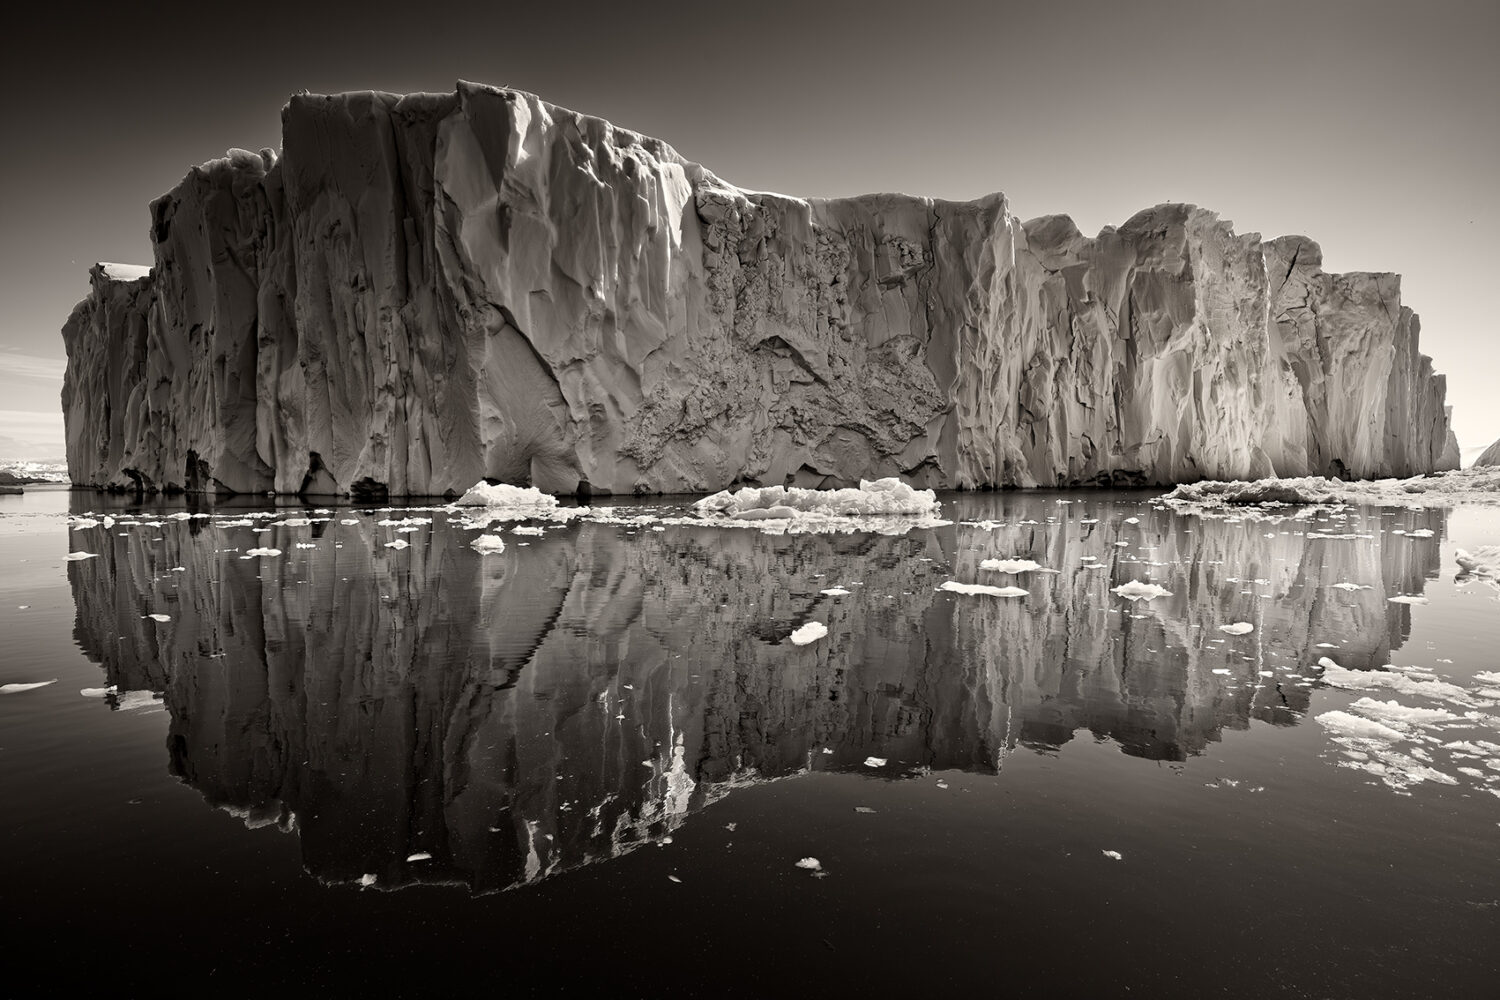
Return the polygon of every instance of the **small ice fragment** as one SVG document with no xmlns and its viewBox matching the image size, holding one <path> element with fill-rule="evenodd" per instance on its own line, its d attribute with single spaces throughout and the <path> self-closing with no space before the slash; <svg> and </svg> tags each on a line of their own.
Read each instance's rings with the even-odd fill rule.
<svg viewBox="0 0 1500 1000">
<path fill-rule="evenodd" d="M 503 552 L 505 545 L 503 539 L 497 535 L 484 534 L 475 538 L 470 544 L 475 550 L 486 554 Z"/>
<path fill-rule="evenodd" d="M 407 856 L 406 861 L 411 862 L 430 860 L 433 856 L 427 852 L 416 852 Z"/>
<path fill-rule="evenodd" d="M 1403 733 L 1384 724 L 1340 711 L 1330 711 L 1317 716 L 1316 721 L 1335 735 L 1359 739 L 1378 740 L 1388 742 L 1398 742 L 1406 738 Z"/>
<path fill-rule="evenodd" d="M 1220 668 L 1214 668 L 1211 672 L 1218 675 L 1230 675 L 1231 673 L 1230 669 Z"/>
<path fill-rule="evenodd" d="M 69 552 L 64 558 L 68 561 L 79 561 L 91 558 L 96 558 L 98 554 L 80 551 Z"/>
<path fill-rule="evenodd" d="M 1243 622 L 1238 622 L 1230 624 L 1218 626 L 1219 630 L 1228 634 L 1235 635 L 1244 635 L 1253 631 L 1254 627 L 1251 623 Z"/>
<path fill-rule="evenodd" d="M 96 688 L 86 688 L 80 689 L 80 695 L 87 698 L 102 698 L 117 691 L 116 686 L 111 686 Z"/>
<path fill-rule="evenodd" d="M 827 589 L 821 590 L 820 593 L 826 596 L 848 596 L 852 592 L 839 586 Z"/>
<path fill-rule="evenodd" d="M 56 683 L 56 679 L 39 682 L 11 683 L 0 685 L 0 694 L 14 694 L 32 690 L 50 685 Z"/>
<path fill-rule="evenodd" d="M 821 752 L 824 754 L 832 755 L 835 752 L 832 748 L 824 747 Z"/>
<path fill-rule="evenodd" d="M 402 539 L 400 539 L 386 543 L 384 547 L 400 550 L 403 549 L 408 548 L 410 543 Z"/>
<path fill-rule="evenodd" d="M 862 806 L 857 806 L 853 809 L 856 813 L 865 814 L 872 814 L 876 812 L 873 808 Z"/>
<path fill-rule="evenodd" d="M 186 572 L 186 566 L 177 566 L 169 569 L 168 572 L 174 573 L 181 572 Z"/>
<path fill-rule="evenodd" d="M 826 636 L 829 632 L 825 624 L 814 621 L 805 624 L 792 632 L 789 637 L 792 644 L 799 646 L 806 645 Z"/>
<path fill-rule="evenodd" d="M 246 551 L 246 557 L 274 557 L 282 554 L 281 549 L 273 548 L 264 547 L 260 548 L 251 548 Z"/>
<path fill-rule="evenodd" d="M 1026 596 L 1030 592 L 1022 588 L 1012 586 L 996 587 L 979 584 L 967 584 L 954 581 L 945 581 L 938 590 L 970 595 L 985 595 L 1001 597 L 1015 597 Z"/>
<path fill-rule="evenodd" d="M 172 619 L 169 615 L 158 613 L 153 613 L 146 616 L 157 622 L 162 623 L 168 622 Z"/>
<path fill-rule="evenodd" d="M 1355 591 L 1367 589 L 1372 589 L 1366 585 L 1360 585 L 1348 582 L 1341 582 L 1332 585 L 1333 588 L 1349 591 Z"/>
<path fill-rule="evenodd" d="M 1430 603 L 1429 599 L 1421 596 L 1400 595 L 1388 598 L 1388 602 L 1395 603 L 1413 605 L 1426 605 Z"/>
<path fill-rule="evenodd" d="M 369 887 L 375 885 L 377 877 L 372 873 L 366 873 L 359 878 L 358 883 L 361 887 Z"/>
<path fill-rule="evenodd" d="M 1129 524 L 1138 524 L 1140 519 L 1133 517 L 1128 518 L 1124 519 L 1124 523 Z"/>
<path fill-rule="evenodd" d="M 1431 529 L 1423 529 L 1412 530 L 1406 533 L 1408 538 L 1428 538 L 1433 537 L 1434 533 Z"/>
<path fill-rule="evenodd" d="M 681 884 L 682 880 L 676 876 L 670 874 L 666 877 L 673 883 Z"/>
<path fill-rule="evenodd" d="M 1104 856 L 1118 861 L 1123 859 L 1121 853 L 1111 850 L 1103 850 L 1102 853 Z"/>
<path fill-rule="evenodd" d="M 872 756 L 868 756 L 864 762 L 865 766 L 877 768 L 887 765 L 887 758 L 883 758 Z"/>
<path fill-rule="evenodd" d="M 360 523 L 359 519 L 355 518 L 346 518 L 339 521 L 341 525 L 349 526 L 356 525 Z"/>
<path fill-rule="evenodd" d="M 980 564 L 979 569 L 1009 574 L 1017 574 L 1029 572 L 1041 569 L 1041 565 L 1030 559 L 984 559 Z"/>
<path fill-rule="evenodd" d="M 816 857 L 805 857 L 795 862 L 795 867 L 806 870 L 817 871 L 821 870 L 821 863 Z"/>
<path fill-rule="evenodd" d="M 1112 592 L 1125 599 L 1133 601 L 1149 600 L 1165 596 L 1173 596 L 1171 592 L 1158 585 L 1133 580 L 1126 584 L 1113 588 Z"/>
</svg>

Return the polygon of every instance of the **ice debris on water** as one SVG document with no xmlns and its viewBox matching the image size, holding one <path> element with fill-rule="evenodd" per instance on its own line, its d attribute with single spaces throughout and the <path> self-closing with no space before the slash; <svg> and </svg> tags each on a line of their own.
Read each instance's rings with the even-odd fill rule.
<svg viewBox="0 0 1500 1000">
<path fill-rule="evenodd" d="M 822 867 L 819 859 L 812 857 L 804 857 L 795 862 L 795 867 L 806 870 L 813 871 L 819 871 Z"/>
<path fill-rule="evenodd" d="M 1103 850 L 1101 852 L 1104 856 L 1117 861 L 1123 860 L 1123 855 L 1119 852 L 1111 850 Z"/>
<path fill-rule="evenodd" d="M 406 861 L 411 862 L 430 860 L 433 856 L 428 852 L 416 852 L 407 856 Z"/>
<path fill-rule="evenodd" d="M 792 644 L 800 646 L 809 644 L 828 635 L 828 628 L 822 623 L 814 621 L 805 624 L 792 632 L 789 637 Z"/>
<path fill-rule="evenodd" d="M 1012 575 L 1035 571 L 1052 572 L 1057 571 L 1045 570 L 1035 561 L 1028 559 L 995 559 L 991 558 L 983 560 L 980 564 L 979 569 L 998 572 Z"/>
<path fill-rule="evenodd" d="M 385 547 L 399 550 L 404 549 L 409 547 L 410 543 L 402 539 L 398 539 L 391 542 L 385 543 Z"/>
<path fill-rule="evenodd" d="M 496 553 L 503 552 L 505 548 L 505 543 L 499 535 L 483 534 L 471 541 L 470 546 L 480 553 Z"/>
<path fill-rule="evenodd" d="M 521 488 L 505 484 L 491 485 L 481 481 L 464 493 L 452 506 L 482 507 L 510 512 L 534 511 L 540 513 L 550 513 L 559 506 L 556 497 L 544 493 L 534 487 Z"/>
<path fill-rule="evenodd" d="M 1122 598 L 1133 601 L 1149 600 L 1166 596 L 1173 596 L 1171 592 L 1160 586 L 1136 580 L 1133 580 L 1125 584 L 1113 588 L 1112 592 Z"/>
<path fill-rule="evenodd" d="M 1251 623 L 1243 622 L 1236 622 L 1230 624 L 1218 626 L 1219 631 L 1238 636 L 1247 634 L 1254 631 L 1254 627 Z"/>
<path fill-rule="evenodd" d="M 863 763 L 866 766 L 875 768 L 884 767 L 887 763 L 887 758 L 868 756 Z"/>
<path fill-rule="evenodd" d="M 362 875 L 358 881 L 359 886 L 368 888 L 375 885 L 378 877 L 372 873 L 367 873 Z"/>
<path fill-rule="evenodd" d="M 1423 596 L 1399 595 L 1386 599 L 1391 603 L 1395 603 L 1413 605 L 1426 605 L 1430 603 L 1429 599 Z"/>
<path fill-rule="evenodd" d="M 851 594 L 851 591 L 840 587 L 834 587 L 821 590 L 820 594 L 827 596 L 847 596 Z"/>
<path fill-rule="evenodd" d="M 89 698 L 103 698 L 108 695 L 116 693 L 118 687 L 111 685 L 106 687 L 92 688 L 82 688 L 79 692 L 82 697 Z"/>
<path fill-rule="evenodd" d="M 57 682 L 56 678 L 50 680 L 37 682 L 30 682 L 8 683 L 0 686 L 0 694 L 15 694 L 33 690 L 48 686 Z"/>
<path fill-rule="evenodd" d="M 968 595 L 985 595 L 1001 597 L 1017 597 L 1029 595 L 1029 591 L 1022 588 L 1012 586 L 1000 587 L 978 584 L 967 584 L 954 581 L 946 581 L 936 590 L 958 593 Z"/>
<path fill-rule="evenodd" d="M 246 557 L 275 557 L 282 555 L 282 550 L 276 548 L 264 547 L 248 549 L 245 553 Z"/>
<path fill-rule="evenodd" d="M 1360 585 L 1348 582 L 1341 582 L 1330 585 L 1334 588 L 1349 591 L 1367 590 L 1372 588 L 1367 585 Z"/>
<path fill-rule="evenodd" d="M 169 615 L 158 613 L 153 613 L 146 616 L 155 621 L 161 623 L 172 621 Z"/>
<path fill-rule="evenodd" d="M 1399 742 L 1405 738 L 1403 733 L 1382 723 L 1338 710 L 1333 710 L 1316 716 L 1316 721 L 1334 734 L 1359 739 L 1381 740 L 1389 742 Z"/>
<path fill-rule="evenodd" d="M 68 561 L 79 561 L 98 557 L 96 553 L 92 553 L 81 551 L 69 552 L 64 558 Z"/>
</svg>

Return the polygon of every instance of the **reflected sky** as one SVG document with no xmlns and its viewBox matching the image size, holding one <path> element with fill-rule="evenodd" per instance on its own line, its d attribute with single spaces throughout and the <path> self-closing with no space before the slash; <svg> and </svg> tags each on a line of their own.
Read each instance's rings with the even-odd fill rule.
<svg viewBox="0 0 1500 1000">
<path fill-rule="evenodd" d="M 1436 573 L 1446 511 L 1303 510 L 1298 517 L 1184 517 L 1139 494 L 1027 494 L 945 496 L 946 526 L 889 534 L 790 535 L 654 522 L 673 505 L 596 508 L 595 519 L 504 526 L 505 551 L 482 555 L 469 545 L 478 532 L 449 511 L 287 511 L 264 519 L 205 508 L 199 517 L 125 514 L 71 531 L 71 548 L 97 556 L 68 564 L 79 646 L 104 669 L 111 708 L 161 701 L 169 715 L 169 769 L 216 807 L 299 836 L 305 868 L 322 880 L 394 887 L 421 880 L 496 891 L 664 841 L 703 808 L 744 786 L 813 771 L 851 771 L 895 778 L 949 770 L 997 773 L 1013 753 L 1046 754 L 1087 735 L 1144 760 L 1183 762 L 1255 721 L 1296 726 L 1309 708 L 1313 663 L 1330 652 L 1345 668 L 1377 668 L 1407 639 L 1411 609 L 1387 598 L 1418 594 Z M 947 580 L 1026 588 L 1023 597 L 957 594 L 937 589 Z M 1111 590 L 1134 579 L 1163 585 L 1170 595 L 1131 603 Z M 1031 558 L 1049 572 L 1003 575 L 979 566 L 991 558 Z M 816 620 L 829 634 L 803 647 L 788 641 L 793 629 Z M 256 547 L 280 549 L 276 557 L 246 557 Z M 1242 636 L 1220 629 L 1236 622 L 1254 626 Z"/>
</svg>

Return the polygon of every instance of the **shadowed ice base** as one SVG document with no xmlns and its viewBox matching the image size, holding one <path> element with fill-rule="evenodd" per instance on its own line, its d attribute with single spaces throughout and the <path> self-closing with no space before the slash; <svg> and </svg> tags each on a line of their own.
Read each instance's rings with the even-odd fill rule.
<svg viewBox="0 0 1500 1000">
<path fill-rule="evenodd" d="M 481 556 L 459 514 L 428 511 L 432 524 L 380 525 L 402 513 L 282 511 L 313 523 L 227 524 L 239 515 L 176 520 L 149 513 L 72 531 L 72 546 L 99 556 L 68 564 L 77 610 L 77 640 L 120 692 L 157 691 L 169 713 L 170 769 L 220 809 L 299 833 L 306 869 L 328 881 L 459 882 L 481 891 L 510 887 L 661 840 L 700 809 L 741 785 L 816 770 L 854 770 L 894 777 L 933 768 L 995 772 L 1017 748 L 1050 753 L 1084 729 L 1143 759 L 1182 760 L 1251 721 L 1295 725 L 1309 705 L 1308 668 L 1333 645 L 1343 667 L 1378 667 L 1405 638 L 1410 610 L 1386 598 L 1419 592 L 1437 569 L 1445 512 L 1354 510 L 1342 520 L 1225 520 L 1176 515 L 1135 494 L 1065 502 L 1034 494 L 944 497 L 948 526 L 900 534 L 780 535 L 706 527 L 573 521 L 531 536 L 504 529 L 505 551 Z M 954 594 L 936 589 L 946 580 L 1026 588 L 1026 597 Z M 1132 604 L 1110 590 L 1134 579 L 1162 584 L 1172 595 Z M 979 568 L 986 559 L 1027 558 L 1055 571 L 1007 575 Z M 804 646 L 789 642 L 792 630 L 816 620 L 829 634 Z M 1432 539 L 1388 535 L 1396 524 L 1434 531 Z M 281 549 L 279 557 L 244 558 L 252 547 Z M 1225 634 L 1220 625 L 1251 623 L 1248 635 Z M 625 513 L 681 513 L 658 505 Z"/>
</svg>

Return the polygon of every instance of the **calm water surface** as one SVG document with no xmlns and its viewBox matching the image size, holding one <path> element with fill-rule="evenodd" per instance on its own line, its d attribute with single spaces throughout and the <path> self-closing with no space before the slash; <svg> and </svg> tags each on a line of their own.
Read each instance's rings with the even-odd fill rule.
<svg viewBox="0 0 1500 1000">
<path fill-rule="evenodd" d="M 624 505 L 566 524 L 505 525 L 505 552 L 483 556 L 468 545 L 477 533 L 448 512 L 289 507 L 144 505 L 43 488 L 0 500 L 0 686 L 56 682 L 0 695 L 0 875 L 8 996 L 75 983 L 124 991 L 441 993 L 471 983 L 513 993 L 637 995 L 995 995 L 1500 996 L 1500 590 L 1454 577 L 1453 549 L 1500 542 L 1496 512 L 1360 508 L 1275 520 L 1199 518 L 1163 509 L 1146 493 L 945 496 L 947 526 L 904 533 L 790 534 L 653 523 L 677 504 Z M 1319 680 L 1321 657 L 1359 671 L 1394 664 L 1384 688 L 1344 689 Z M 1009 576 L 979 568 L 985 558 L 1029 557 L 1051 571 Z M 1026 588 L 1011 598 L 939 591 L 948 580 Z M 1170 595 L 1132 603 L 1110 591 L 1134 579 L 1163 585 Z M 1388 736 L 1364 743 L 1336 723 L 1353 718 L 1385 724 Z M 789 634 L 811 620 L 827 625 L 827 637 L 799 647 Z"/>
</svg>

